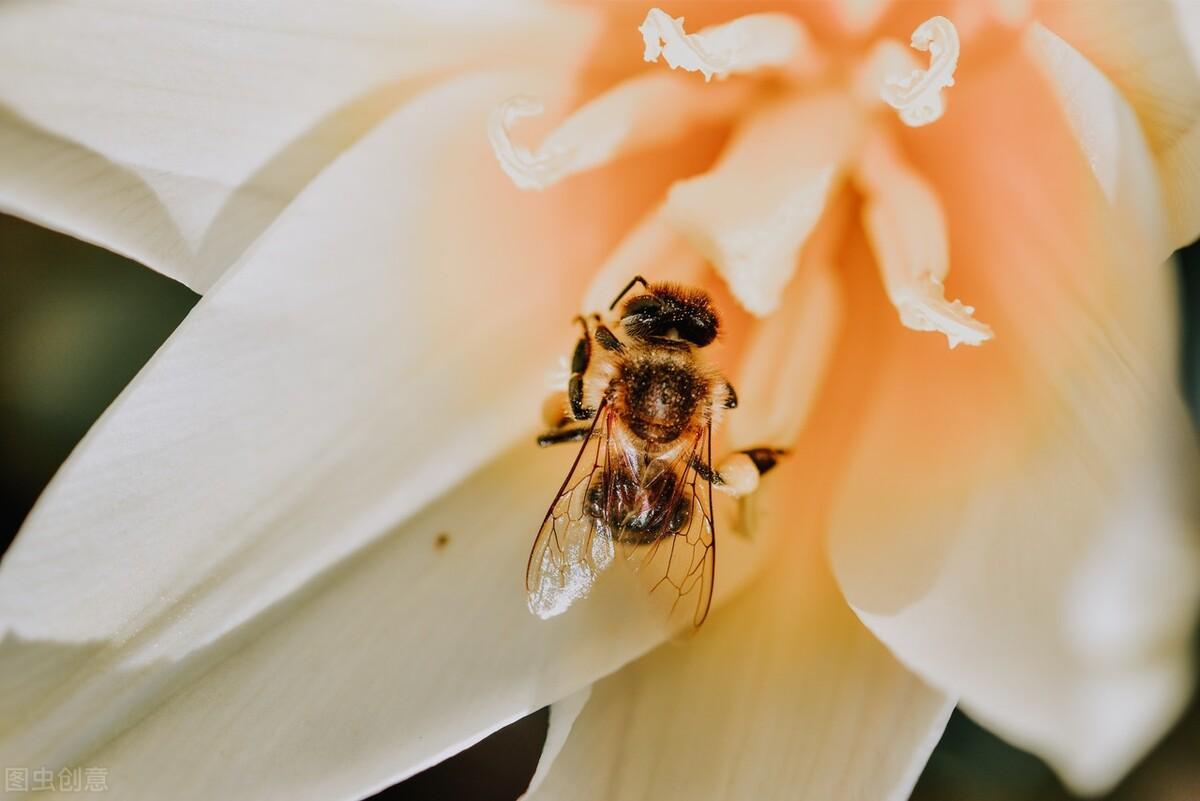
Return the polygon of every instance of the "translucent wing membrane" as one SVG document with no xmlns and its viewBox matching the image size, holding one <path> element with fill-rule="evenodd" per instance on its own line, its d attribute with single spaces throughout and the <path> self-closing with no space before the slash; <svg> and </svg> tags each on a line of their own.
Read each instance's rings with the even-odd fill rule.
<svg viewBox="0 0 1200 801">
<path fill-rule="evenodd" d="M 698 627 L 707 616 L 713 590 L 715 550 L 711 487 L 706 477 L 711 469 L 711 426 L 707 426 L 661 455 L 648 457 L 635 446 L 612 408 L 605 402 L 600 405 L 588 436 L 541 525 L 528 562 L 526 585 L 530 610 L 545 619 L 562 613 L 575 601 L 587 595 L 601 572 L 612 562 L 617 545 L 656 606 L 664 606 L 672 629 L 686 622 Z"/>
<path fill-rule="evenodd" d="M 526 587 L 530 611 L 544 619 L 561 614 L 576 600 L 587 595 L 600 572 L 611 563 L 614 553 L 613 542 L 607 531 L 598 526 L 595 514 L 596 494 L 593 487 L 603 487 L 608 446 L 616 419 L 605 401 L 598 408 L 588 435 L 548 511 L 535 540 L 527 566 Z"/>
<path fill-rule="evenodd" d="M 671 622 L 684 625 L 688 622 L 697 627 L 705 620 L 711 605 L 715 572 L 715 545 L 711 475 L 711 423 L 675 454 L 643 466 L 644 486 L 649 497 L 654 498 L 665 516 L 665 525 L 657 537 L 642 537 L 628 527 L 619 531 L 615 537 L 627 562 L 643 577 L 656 604 L 664 606 Z"/>
</svg>

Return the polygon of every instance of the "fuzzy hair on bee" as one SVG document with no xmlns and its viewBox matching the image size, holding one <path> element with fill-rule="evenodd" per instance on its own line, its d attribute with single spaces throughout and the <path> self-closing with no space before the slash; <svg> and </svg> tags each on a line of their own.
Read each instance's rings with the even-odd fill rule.
<svg viewBox="0 0 1200 801">
<path fill-rule="evenodd" d="M 755 490 L 760 475 L 773 467 L 778 449 L 758 448 L 740 452 L 730 464 L 729 480 L 712 467 L 712 429 L 723 410 L 736 408 L 738 398 L 730 382 L 700 354 L 720 335 L 720 317 L 710 295 L 702 290 L 671 283 L 652 283 L 636 276 L 604 312 L 575 318 L 584 331 L 573 352 L 566 393 L 547 404 L 546 421 L 552 428 L 538 438 L 542 446 L 582 441 L 578 455 L 549 509 L 533 545 L 527 568 L 526 589 L 531 611 L 544 618 L 559 614 L 585 595 L 620 548 L 629 565 L 652 579 L 649 591 L 669 597 L 671 614 L 681 605 L 691 610 L 691 623 L 698 627 L 708 614 L 715 577 L 715 538 L 712 509 L 712 488 L 735 495 Z M 641 290 L 617 309 L 622 299 L 640 284 Z"/>
<path fill-rule="evenodd" d="M 661 339 L 686 342 L 698 347 L 704 347 L 712 343 L 720 333 L 720 318 L 710 295 L 702 290 L 667 282 L 649 285 L 645 294 L 636 296 L 627 301 L 621 315 L 621 326 L 630 337 L 645 341 Z"/>
</svg>

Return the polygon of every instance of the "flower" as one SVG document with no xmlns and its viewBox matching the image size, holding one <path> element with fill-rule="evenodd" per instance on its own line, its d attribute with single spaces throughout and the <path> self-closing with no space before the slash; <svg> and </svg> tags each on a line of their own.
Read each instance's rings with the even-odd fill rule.
<svg viewBox="0 0 1200 801">
<path fill-rule="evenodd" d="M 1045 756 L 1076 789 L 1098 790 L 1117 780 L 1167 726 L 1189 691 L 1187 647 L 1196 605 L 1194 443 L 1176 392 L 1169 252 L 1199 231 L 1196 51 L 1171 4 L 802 4 L 751 15 L 743 5 L 654 10 L 623 3 L 561 8 L 530 4 L 203 4 L 169 9 L 132 0 L 113 5 L 9 4 L 0 9 L 0 207 L 121 251 L 206 293 L 196 309 L 94 428 L 55 478 L 0 568 L 0 752 L 6 765 L 102 765 L 122 798 L 355 798 L 418 770 L 527 711 L 555 703 L 535 796 L 618 797 L 903 797 L 956 703 L 1004 736 Z M 531 438 L 545 368 L 566 345 L 579 297 L 593 309 L 635 271 L 710 284 L 732 317 L 722 356 L 744 401 L 727 425 L 727 443 L 795 443 L 744 518 L 723 520 L 717 610 L 686 648 L 661 647 L 658 628 L 598 595 L 547 623 L 527 613 L 519 584 L 530 539 L 570 455 L 537 452 Z M 541 104 L 550 110 L 544 138 L 521 122 Z"/>
</svg>

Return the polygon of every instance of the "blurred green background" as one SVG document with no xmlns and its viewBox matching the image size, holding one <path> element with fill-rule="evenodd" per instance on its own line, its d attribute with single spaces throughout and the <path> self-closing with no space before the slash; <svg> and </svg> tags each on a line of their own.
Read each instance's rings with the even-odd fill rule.
<svg viewBox="0 0 1200 801">
<path fill-rule="evenodd" d="M 181 321 L 198 299 L 194 292 L 116 255 L 0 214 L 0 550 L 8 544 L 43 487 L 88 428 Z M 1057 801 L 1071 798 L 1041 761 L 1002 742 L 956 713 L 913 794 L 918 801 Z M 388 799 L 508 801 L 521 794 L 536 763 L 547 721 L 544 710 L 504 729 L 473 748 L 379 795 Z M 1182 720 L 1152 754 L 1109 797 L 1110 801 L 1200 801 L 1200 704 L 1194 702 Z M 1180 282 L 1185 324 L 1181 378 L 1195 412 L 1200 350 L 1200 250 L 1195 246 L 1180 253 Z"/>
</svg>

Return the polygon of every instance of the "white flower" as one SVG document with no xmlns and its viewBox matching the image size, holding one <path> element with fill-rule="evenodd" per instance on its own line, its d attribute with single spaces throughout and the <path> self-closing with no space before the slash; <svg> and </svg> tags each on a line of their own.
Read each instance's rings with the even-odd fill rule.
<svg viewBox="0 0 1200 801">
<path fill-rule="evenodd" d="M 123 252 L 206 293 L 196 309 L 83 441 L 42 498 L 0 569 L 0 764 L 106 766 L 108 787 L 122 799 L 357 798 L 432 764 L 525 713 L 555 701 L 537 798 L 903 798 L 955 706 L 1049 760 L 1074 788 L 1096 791 L 1116 781 L 1169 724 L 1190 690 L 1187 653 L 1197 594 L 1194 442 L 1174 384 L 1176 337 L 1168 253 L 1200 232 L 1200 86 L 1188 6 L 1144 3 L 950 3 L 932 23 L 885 2 L 797 3 L 795 14 L 608 4 L 548 8 L 535 3 L 41 2 L 0 5 L 0 208 Z M 527 613 L 521 583 L 528 546 L 570 455 L 538 452 L 531 442 L 546 370 L 570 343 L 569 317 L 637 272 L 729 287 L 721 299 L 732 319 L 723 357 L 744 402 L 728 422 L 727 441 L 791 443 L 793 453 L 747 511 L 749 541 L 724 520 L 716 611 L 684 647 L 661 647 L 658 628 L 598 594 L 547 623 Z M 544 137 L 526 121 L 539 102 L 548 110 Z"/>
</svg>

